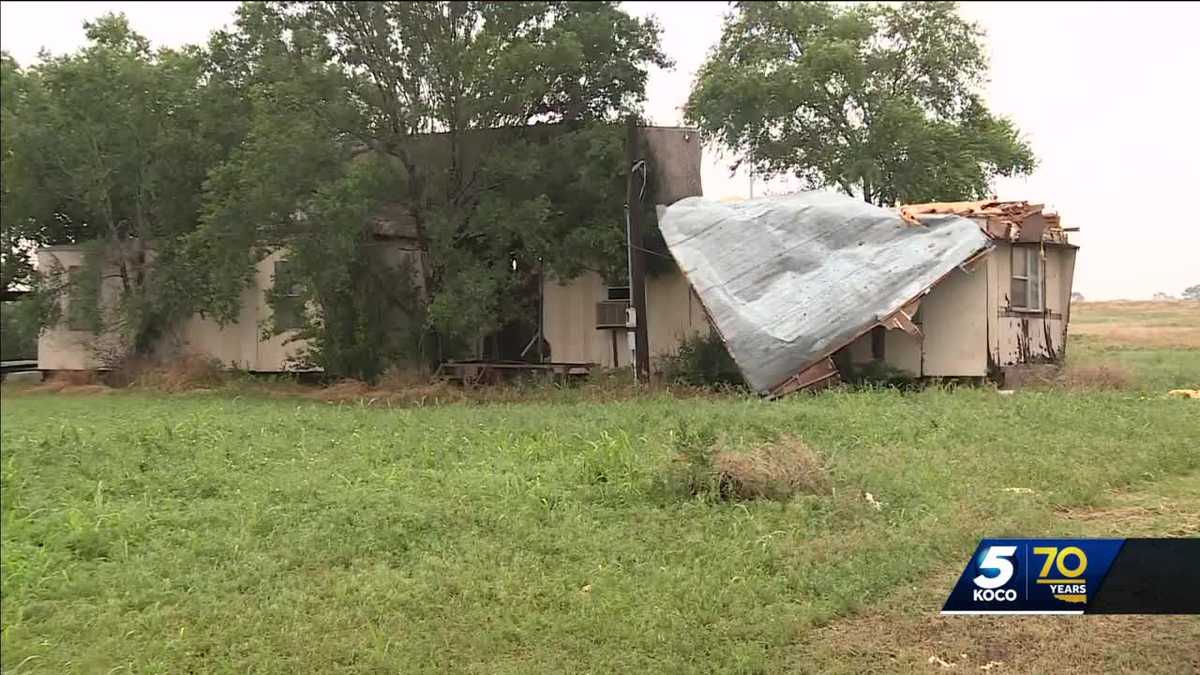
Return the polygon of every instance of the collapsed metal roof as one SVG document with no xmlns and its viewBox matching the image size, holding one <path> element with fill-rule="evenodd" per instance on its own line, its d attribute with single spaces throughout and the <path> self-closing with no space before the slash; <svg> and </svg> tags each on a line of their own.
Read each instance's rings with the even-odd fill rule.
<svg viewBox="0 0 1200 675">
<path fill-rule="evenodd" d="M 991 247 L 988 237 L 976 222 L 953 214 L 922 215 L 917 225 L 896 213 L 835 192 L 816 191 L 730 203 L 699 197 L 684 198 L 664 210 L 659 225 L 669 249 L 706 308 L 715 326 L 750 387 L 762 394 L 784 394 L 837 374 L 828 356 L 879 324 L 916 331 L 911 322 L 912 303 L 953 269 Z"/>
</svg>

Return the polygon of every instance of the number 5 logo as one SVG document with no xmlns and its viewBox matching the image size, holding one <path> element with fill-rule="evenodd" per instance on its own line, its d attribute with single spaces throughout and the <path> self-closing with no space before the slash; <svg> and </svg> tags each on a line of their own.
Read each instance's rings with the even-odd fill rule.
<svg viewBox="0 0 1200 675">
<path fill-rule="evenodd" d="M 1007 558 L 1015 555 L 1017 546 L 991 546 L 984 553 L 983 557 L 977 566 L 984 572 L 972 579 L 975 585 L 984 589 L 995 589 L 1003 586 L 1012 578 L 1014 571 L 1013 563 Z M 989 574 L 987 570 L 996 570 Z"/>
</svg>

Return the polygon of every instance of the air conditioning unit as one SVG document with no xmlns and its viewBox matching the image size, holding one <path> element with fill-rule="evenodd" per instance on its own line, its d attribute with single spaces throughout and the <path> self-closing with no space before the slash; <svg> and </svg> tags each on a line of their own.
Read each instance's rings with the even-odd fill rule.
<svg viewBox="0 0 1200 675">
<path fill-rule="evenodd" d="M 627 300 L 601 300 L 596 303 L 596 329 L 616 329 L 627 328 L 627 310 L 631 303 Z"/>
</svg>

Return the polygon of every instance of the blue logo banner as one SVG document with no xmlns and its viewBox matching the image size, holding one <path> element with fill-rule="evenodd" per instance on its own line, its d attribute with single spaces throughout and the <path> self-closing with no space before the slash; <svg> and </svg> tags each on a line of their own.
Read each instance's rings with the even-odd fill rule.
<svg viewBox="0 0 1200 675">
<path fill-rule="evenodd" d="M 1094 598 L 1124 544 L 1125 539 L 983 539 L 976 549 L 943 607 L 942 614 L 1030 614 L 1049 613 L 1082 614 Z"/>
</svg>

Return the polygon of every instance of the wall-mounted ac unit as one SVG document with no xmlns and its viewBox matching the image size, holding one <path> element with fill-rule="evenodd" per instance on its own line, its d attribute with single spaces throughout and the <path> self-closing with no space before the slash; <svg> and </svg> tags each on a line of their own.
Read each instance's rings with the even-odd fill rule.
<svg viewBox="0 0 1200 675">
<path fill-rule="evenodd" d="M 626 328 L 627 323 L 627 310 L 631 303 L 627 300 L 601 300 L 596 303 L 596 329 L 613 329 Z"/>
</svg>

